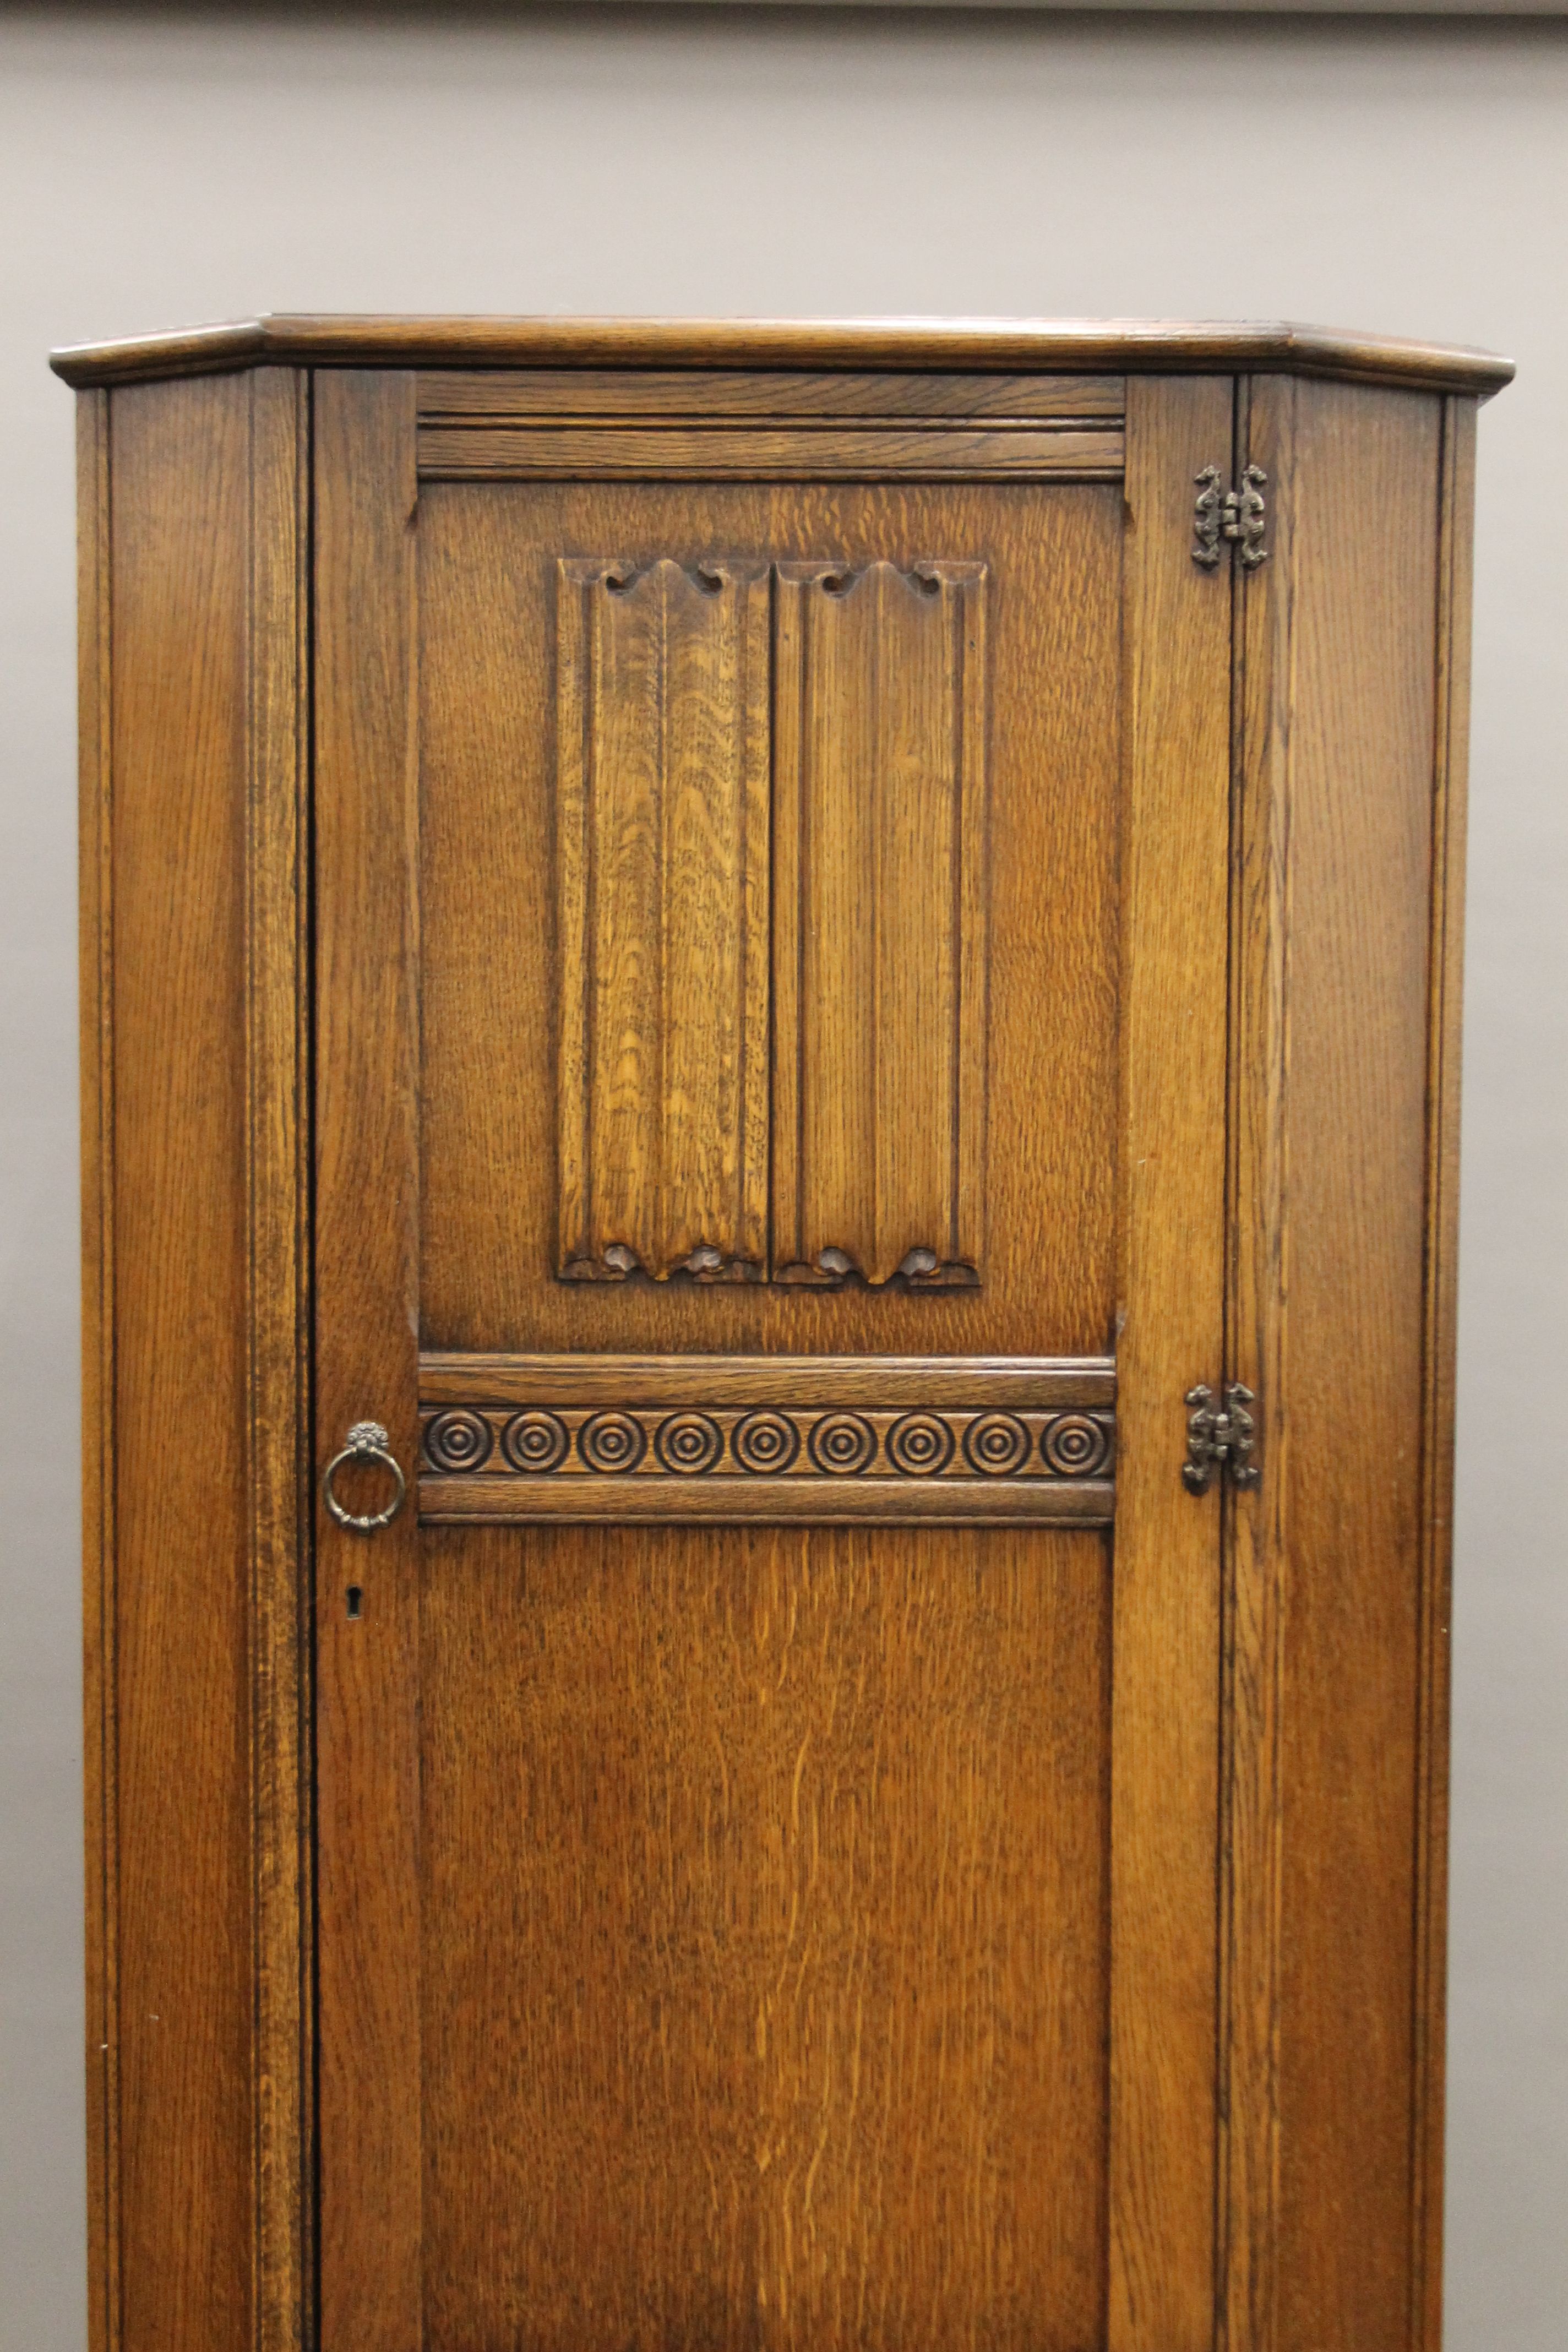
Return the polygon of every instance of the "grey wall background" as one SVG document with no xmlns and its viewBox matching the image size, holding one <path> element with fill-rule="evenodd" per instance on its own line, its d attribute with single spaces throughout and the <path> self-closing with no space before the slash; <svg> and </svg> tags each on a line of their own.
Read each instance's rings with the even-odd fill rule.
<svg viewBox="0 0 1568 2352">
<path fill-rule="evenodd" d="M 1521 379 L 1482 416 L 1467 1046 L 1450 2067 L 1450 2352 L 1559 2352 L 1568 2310 L 1568 794 L 1564 794 L 1564 635 L 1568 635 L 1568 25 L 585 10 L 317 24 L 307 16 L 0 16 L 0 2347 L 4 2352 L 79 2352 L 82 2344 L 72 400 L 44 371 L 46 348 L 265 309 L 755 312 L 971 311 L 1287 317 L 1444 336 L 1505 349 Z"/>
</svg>

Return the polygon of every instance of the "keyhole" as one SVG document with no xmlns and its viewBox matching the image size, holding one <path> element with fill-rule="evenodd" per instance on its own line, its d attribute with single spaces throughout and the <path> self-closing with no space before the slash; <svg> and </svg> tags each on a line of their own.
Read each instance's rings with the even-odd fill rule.
<svg viewBox="0 0 1568 2352">
<path fill-rule="evenodd" d="M 359 1620 L 362 1614 L 363 1591 L 359 1585 L 350 1585 L 346 1591 L 346 1612 L 349 1620 Z"/>
</svg>

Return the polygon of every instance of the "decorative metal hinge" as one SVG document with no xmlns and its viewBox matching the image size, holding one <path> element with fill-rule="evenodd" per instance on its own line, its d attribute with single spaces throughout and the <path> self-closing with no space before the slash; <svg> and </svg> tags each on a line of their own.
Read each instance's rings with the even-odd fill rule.
<svg viewBox="0 0 1568 2352">
<path fill-rule="evenodd" d="M 1268 551 L 1262 544 L 1268 522 L 1264 492 L 1268 479 L 1263 468 L 1250 463 L 1244 470 L 1239 489 L 1222 490 L 1219 467 L 1208 465 L 1194 478 L 1199 493 L 1194 505 L 1193 561 L 1202 568 L 1214 569 L 1220 562 L 1222 541 L 1238 543 L 1242 567 L 1254 570 L 1267 560 Z"/>
<path fill-rule="evenodd" d="M 1261 1470 L 1251 1458 L 1256 1445 L 1256 1424 L 1247 1408 L 1256 1401 L 1251 1390 L 1235 1381 L 1224 1389 L 1224 1410 L 1216 1410 L 1213 1391 L 1205 1385 L 1195 1386 L 1184 1398 L 1190 1412 L 1187 1427 L 1187 1460 L 1182 1472 L 1185 1485 L 1194 1493 L 1205 1492 L 1216 1470 L 1227 1468 L 1233 1484 L 1246 1488 L 1258 1484 Z"/>
</svg>

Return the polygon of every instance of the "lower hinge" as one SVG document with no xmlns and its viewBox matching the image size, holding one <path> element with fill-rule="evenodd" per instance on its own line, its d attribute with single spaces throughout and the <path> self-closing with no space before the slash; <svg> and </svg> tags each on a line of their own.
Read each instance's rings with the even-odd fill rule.
<svg viewBox="0 0 1568 2352">
<path fill-rule="evenodd" d="M 1247 1408 L 1256 1401 L 1253 1391 L 1239 1382 L 1231 1382 L 1224 1390 L 1224 1409 L 1216 1409 L 1213 1391 L 1205 1384 L 1188 1391 L 1187 1459 L 1182 1471 L 1184 1483 L 1194 1494 L 1205 1492 L 1217 1470 L 1226 1469 L 1233 1484 L 1243 1488 L 1258 1485 L 1261 1470 L 1252 1458 L 1256 1445 L 1256 1424 Z"/>
<path fill-rule="evenodd" d="M 1251 463 L 1243 471 L 1240 488 L 1222 490 L 1220 468 L 1209 464 L 1194 478 L 1199 495 L 1194 502 L 1193 561 L 1202 568 L 1214 569 L 1219 564 L 1223 541 L 1237 542 L 1243 569 L 1253 570 L 1267 561 L 1268 551 L 1263 543 L 1267 529 L 1266 471 Z"/>
</svg>

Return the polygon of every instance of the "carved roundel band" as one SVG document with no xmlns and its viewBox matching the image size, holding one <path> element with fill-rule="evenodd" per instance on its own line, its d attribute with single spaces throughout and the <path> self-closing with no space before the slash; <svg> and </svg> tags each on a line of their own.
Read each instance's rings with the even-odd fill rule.
<svg viewBox="0 0 1568 2352">
<path fill-rule="evenodd" d="M 597 1413 L 583 1424 L 578 1433 L 578 1449 L 587 1468 L 606 1475 L 629 1473 L 637 1468 L 646 1449 L 647 1433 L 641 1423 L 626 1412 L 613 1410 Z"/>
<path fill-rule="evenodd" d="M 513 1468 L 523 1474 L 542 1475 L 555 1470 L 566 1456 L 569 1442 L 565 1424 L 553 1413 L 540 1408 L 519 1412 L 507 1423 L 501 1437 L 502 1453 Z"/>
<path fill-rule="evenodd" d="M 1042 1436 L 1042 1451 L 1047 1465 L 1060 1475 L 1083 1477 L 1094 1475 L 1103 1465 L 1109 1451 L 1109 1434 L 1103 1424 L 1085 1414 L 1063 1414 L 1047 1425 Z"/>
<path fill-rule="evenodd" d="M 491 1454 L 492 1432 L 489 1422 L 478 1412 L 455 1408 L 437 1414 L 431 1419 L 425 1430 L 425 1449 L 430 1464 L 437 1472 L 464 1473 L 479 1469 Z"/>
<path fill-rule="evenodd" d="M 1005 1476 L 1020 1470 L 1030 1451 L 1030 1435 L 1024 1423 L 1009 1412 L 993 1412 L 981 1415 L 970 1426 L 963 1440 L 965 1455 L 973 1470 L 988 1476 Z"/>
<path fill-rule="evenodd" d="M 852 1475 L 862 1472 L 874 1455 L 876 1441 L 871 1426 L 858 1414 L 841 1412 L 826 1413 L 814 1424 L 808 1444 L 813 1461 L 820 1471 L 831 1475 Z"/>
<path fill-rule="evenodd" d="M 755 1475 L 782 1475 L 793 1466 L 800 1449 L 800 1431 L 785 1415 L 768 1410 L 757 1410 L 747 1414 L 734 1426 L 731 1440 L 732 1456 L 742 1470 Z"/>
<path fill-rule="evenodd" d="M 706 1414 L 693 1410 L 673 1413 L 658 1425 L 654 1446 L 659 1463 L 667 1471 L 688 1475 L 702 1475 L 713 1467 L 722 1449 L 722 1434 L 717 1423 Z"/>
<path fill-rule="evenodd" d="M 954 1438 L 951 1424 L 933 1413 L 918 1412 L 906 1414 L 892 1426 L 886 1439 L 887 1453 L 896 1470 L 908 1476 L 930 1476 L 939 1475 L 949 1464 L 954 1449 Z"/>
</svg>

